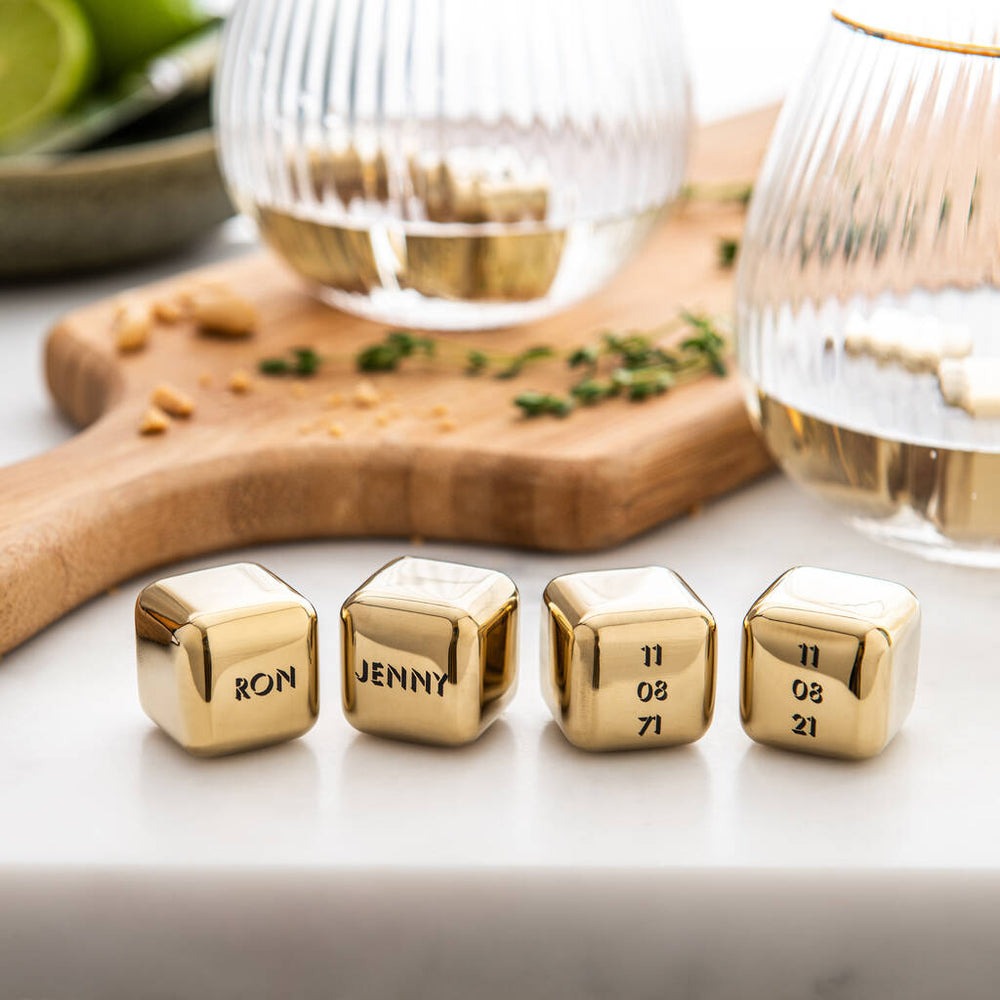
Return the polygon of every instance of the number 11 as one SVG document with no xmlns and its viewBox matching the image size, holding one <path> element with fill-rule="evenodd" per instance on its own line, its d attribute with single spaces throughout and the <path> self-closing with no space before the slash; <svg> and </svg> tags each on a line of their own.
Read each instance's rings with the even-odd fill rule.
<svg viewBox="0 0 1000 1000">
<path fill-rule="evenodd" d="M 806 666 L 810 665 L 808 661 L 810 650 L 812 654 L 811 659 L 811 667 L 818 668 L 819 648 L 817 645 L 809 645 L 801 642 L 798 647 L 801 651 L 801 665 Z"/>
</svg>

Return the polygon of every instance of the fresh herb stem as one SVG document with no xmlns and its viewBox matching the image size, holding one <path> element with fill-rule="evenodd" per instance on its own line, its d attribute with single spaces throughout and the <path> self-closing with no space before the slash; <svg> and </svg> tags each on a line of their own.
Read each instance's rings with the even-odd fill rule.
<svg viewBox="0 0 1000 1000">
<path fill-rule="evenodd" d="M 547 345 L 532 346 L 515 353 L 490 351 L 403 330 L 389 331 L 383 340 L 364 347 L 354 358 L 355 367 L 361 372 L 387 372 L 397 370 L 403 362 L 418 357 L 460 368 L 468 376 L 492 375 L 495 379 L 514 379 L 533 364 L 562 357 L 570 369 L 583 370 L 566 395 L 535 391 L 521 392 L 513 401 L 525 416 L 568 416 L 578 405 L 591 406 L 619 395 L 637 402 L 708 374 L 726 375 L 725 355 L 728 344 L 711 317 L 683 310 L 665 324 L 648 331 L 607 331 L 597 341 L 574 348 L 564 354 Z M 262 374 L 273 376 L 312 376 L 330 359 L 322 357 L 309 347 L 295 348 L 288 355 L 262 359 L 258 366 Z M 682 329 L 688 334 L 677 345 L 665 346 L 664 339 Z"/>
</svg>

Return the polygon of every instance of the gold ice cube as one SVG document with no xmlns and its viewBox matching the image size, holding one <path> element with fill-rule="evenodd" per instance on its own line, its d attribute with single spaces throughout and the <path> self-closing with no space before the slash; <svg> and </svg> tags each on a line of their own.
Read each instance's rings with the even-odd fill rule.
<svg viewBox="0 0 1000 1000">
<path fill-rule="evenodd" d="M 511 580 L 502 573 L 476 567 L 406 556 L 386 565 L 347 599 L 342 609 L 343 669 L 343 703 L 346 716 L 355 728 L 371 734 L 445 745 L 458 745 L 474 741 L 494 721 L 515 691 L 518 593 Z"/>
<path fill-rule="evenodd" d="M 669 746 L 696 741 L 705 733 L 713 716 L 716 668 L 716 625 L 712 614 L 679 576 L 661 566 L 568 574 L 550 581 L 544 592 L 542 687 L 550 710 L 569 741 L 588 751 Z"/>
<path fill-rule="evenodd" d="M 135 609 L 140 703 L 147 715 L 187 751 L 199 756 L 214 756 L 258 747 L 301 736 L 312 727 L 318 714 L 317 616 L 312 604 L 260 565 L 239 563 L 164 578 L 146 587 L 139 595 Z"/>
<path fill-rule="evenodd" d="M 801 566 L 785 573 L 753 604 L 744 621 L 742 665 L 741 716 L 745 731 L 756 741 L 782 748 L 838 757 L 863 758 L 879 754 L 898 731 L 912 707 L 916 683 L 920 621 L 919 605 L 912 592 L 902 585 L 869 577 Z"/>
</svg>

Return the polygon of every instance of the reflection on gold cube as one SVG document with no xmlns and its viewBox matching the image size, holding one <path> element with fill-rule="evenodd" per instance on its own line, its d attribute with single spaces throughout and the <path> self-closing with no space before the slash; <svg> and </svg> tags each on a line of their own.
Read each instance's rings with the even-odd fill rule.
<svg viewBox="0 0 1000 1000">
<path fill-rule="evenodd" d="M 744 621 L 742 668 L 741 715 L 744 728 L 753 740 L 782 748 L 840 757 L 863 758 L 879 754 L 898 731 L 910 710 L 915 692 L 921 615 L 916 597 L 905 586 L 873 578 L 826 570 L 800 567 L 787 571 L 753 604 Z"/>
<path fill-rule="evenodd" d="M 544 593 L 542 686 L 546 701 L 567 738 L 578 747 L 590 750 L 660 747 L 692 742 L 702 737 L 711 722 L 714 706 L 716 662 L 716 626 L 713 616 L 679 576 L 663 567 L 651 567 L 570 574 L 551 580 Z"/>
<path fill-rule="evenodd" d="M 311 728 L 318 714 L 317 617 L 311 604 L 285 583 L 259 565 L 244 563 L 213 568 L 162 579 L 146 587 L 140 594 L 135 609 L 140 702 L 146 714 L 186 750 L 198 756 L 214 756 L 267 745 L 300 736 Z"/>
<path fill-rule="evenodd" d="M 472 742 L 493 722 L 513 694 L 515 688 L 518 596 L 513 582 L 502 573 L 464 565 L 405 556 L 386 565 L 347 599 L 342 609 L 344 713 L 354 727 L 371 734 L 453 746 Z"/>
</svg>

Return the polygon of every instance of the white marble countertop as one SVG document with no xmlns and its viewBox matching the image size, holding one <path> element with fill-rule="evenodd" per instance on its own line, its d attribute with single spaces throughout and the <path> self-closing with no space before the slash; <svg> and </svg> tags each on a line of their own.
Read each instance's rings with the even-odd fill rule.
<svg viewBox="0 0 1000 1000">
<path fill-rule="evenodd" d="M 644 996 L 782 998 L 996 997 L 996 931 L 1000 908 L 999 675 L 992 664 L 1000 574 L 934 565 L 872 544 L 842 525 L 834 514 L 775 475 L 611 552 L 570 557 L 428 542 L 420 554 L 494 566 L 512 575 L 522 594 L 521 685 L 509 712 L 475 745 L 455 752 L 393 743 L 355 734 L 339 712 L 338 607 L 350 591 L 379 565 L 414 547 L 407 541 L 335 541 L 262 547 L 231 554 L 262 562 L 314 601 L 320 616 L 321 716 L 306 738 L 268 750 L 211 761 L 190 759 L 147 721 L 136 696 L 132 604 L 146 576 L 88 603 L 3 659 L 0 672 L 0 998 L 129 996 L 560 997 Z M 772 751 L 751 744 L 738 722 L 738 659 L 741 618 L 754 598 L 785 568 L 809 563 L 892 578 L 910 585 L 924 604 L 923 647 L 915 708 L 901 735 L 875 760 L 854 765 Z M 549 718 L 539 693 L 537 637 L 541 589 L 560 571 L 651 563 L 672 566 L 697 590 L 719 621 L 719 680 L 715 722 L 703 740 L 688 749 L 591 756 L 570 748 Z M 244 250 L 248 230 L 238 221 L 185 257 L 123 274 L 0 290 L 0 464 L 53 447 L 71 432 L 47 401 L 40 373 L 40 344 L 50 321 L 68 308 L 135 283 Z M 717 2 L 689 14 L 698 48 Z M 709 88 L 703 111 L 740 110 Z M 225 554 L 178 566 L 178 571 L 229 560 Z"/>
</svg>

